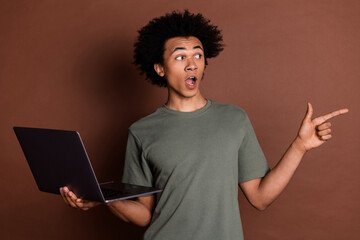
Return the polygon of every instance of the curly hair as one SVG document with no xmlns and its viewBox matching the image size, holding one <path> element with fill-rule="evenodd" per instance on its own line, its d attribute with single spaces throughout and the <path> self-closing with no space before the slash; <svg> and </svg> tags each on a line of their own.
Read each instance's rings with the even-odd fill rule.
<svg viewBox="0 0 360 240">
<path fill-rule="evenodd" d="M 164 47 L 166 40 L 176 37 L 188 37 L 193 36 L 199 39 L 203 46 L 205 59 L 205 65 L 207 65 L 207 58 L 212 58 L 217 56 L 223 49 L 223 39 L 220 31 L 217 26 L 210 24 L 210 20 L 204 18 L 202 14 L 193 14 L 186 10 L 183 13 L 174 11 L 163 16 L 152 20 L 145 26 L 138 31 L 139 34 L 137 40 L 134 45 L 134 63 L 143 75 L 144 73 L 147 79 L 152 83 L 161 87 L 166 87 L 167 83 L 164 77 L 159 76 L 154 69 L 154 64 L 157 63 L 163 64 Z"/>
</svg>

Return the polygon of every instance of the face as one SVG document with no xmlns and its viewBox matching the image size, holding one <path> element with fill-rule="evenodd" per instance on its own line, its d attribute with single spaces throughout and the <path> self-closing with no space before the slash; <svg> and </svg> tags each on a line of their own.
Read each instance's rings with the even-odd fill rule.
<svg viewBox="0 0 360 240">
<path fill-rule="evenodd" d="M 159 76 L 164 77 L 166 79 L 169 92 L 169 97 L 189 98 L 198 96 L 200 94 L 199 87 L 205 68 L 205 63 L 203 47 L 199 39 L 191 36 L 189 37 L 177 37 L 169 39 L 165 42 L 165 49 L 163 57 L 164 61 L 163 65 L 155 64 L 154 67 Z"/>
</svg>

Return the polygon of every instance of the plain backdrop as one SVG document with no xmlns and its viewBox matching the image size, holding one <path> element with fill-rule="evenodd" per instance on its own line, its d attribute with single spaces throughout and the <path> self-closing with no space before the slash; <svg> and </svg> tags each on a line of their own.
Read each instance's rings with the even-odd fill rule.
<svg viewBox="0 0 360 240">
<path fill-rule="evenodd" d="M 333 139 L 319 148 L 307 153 L 290 183 L 281 196 L 264 213 L 253 209 L 240 192 L 239 201 L 246 240 L 275 239 L 360 239 L 359 195 L 359 157 L 360 23 L 360 1 L 354 0 L 236 0 L 177 1 L 161 0 L 146 1 L 132 0 L 22 1 L 18 0 L 6 1 L 2 0 L 0 7 L 0 239 L 140 239 L 145 229 L 121 222 L 103 206 L 84 212 L 67 207 L 58 195 L 39 192 L 13 131 L 12 126 L 27 126 L 80 131 L 99 180 L 121 179 L 123 161 L 128 127 L 136 120 L 151 113 L 166 102 L 167 91 L 147 83 L 132 64 L 133 46 L 138 30 L 153 18 L 175 10 L 188 9 L 193 12 L 200 12 L 223 31 L 225 49 L 216 59 L 210 59 L 202 86 L 204 96 L 215 101 L 237 105 L 246 110 L 251 120 L 260 143 L 271 167 L 275 165 L 295 137 L 306 110 L 307 100 L 313 104 L 315 117 L 343 107 L 349 107 L 350 113 L 332 120 Z"/>
</svg>

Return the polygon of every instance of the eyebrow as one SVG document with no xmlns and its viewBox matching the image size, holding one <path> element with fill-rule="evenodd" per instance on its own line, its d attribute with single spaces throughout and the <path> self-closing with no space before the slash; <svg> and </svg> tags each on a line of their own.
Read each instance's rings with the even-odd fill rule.
<svg viewBox="0 0 360 240">
<path fill-rule="evenodd" d="M 175 51 L 180 50 L 186 50 L 186 48 L 182 47 L 177 47 L 172 51 L 171 56 Z M 200 46 L 196 46 L 192 48 L 195 49 L 201 49 L 203 51 L 202 47 Z"/>
</svg>

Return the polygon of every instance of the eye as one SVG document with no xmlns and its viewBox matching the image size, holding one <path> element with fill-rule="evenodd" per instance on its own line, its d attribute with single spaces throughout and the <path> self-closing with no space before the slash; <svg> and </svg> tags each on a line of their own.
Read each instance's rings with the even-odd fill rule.
<svg viewBox="0 0 360 240">
<path fill-rule="evenodd" d="M 179 60 L 183 60 L 183 56 L 178 56 L 174 59 Z"/>
<path fill-rule="evenodd" d="M 196 54 L 195 57 L 196 59 L 200 59 L 202 55 L 200 54 Z"/>
</svg>

